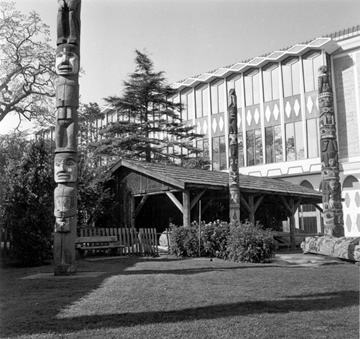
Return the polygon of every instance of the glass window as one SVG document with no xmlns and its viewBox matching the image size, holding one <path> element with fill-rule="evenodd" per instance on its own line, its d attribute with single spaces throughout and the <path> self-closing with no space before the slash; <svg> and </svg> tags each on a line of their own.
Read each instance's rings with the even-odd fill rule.
<svg viewBox="0 0 360 339">
<path fill-rule="evenodd" d="M 283 76 L 283 81 L 284 97 L 287 97 L 301 93 L 300 92 L 300 66 L 298 58 L 291 58 L 293 57 L 286 59 L 282 66 Z"/>
<path fill-rule="evenodd" d="M 187 119 L 189 120 L 194 118 L 194 100 L 193 93 L 192 91 L 187 94 Z"/>
<path fill-rule="evenodd" d="M 245 105 L 248 106 L 254 105 L 259 103 L 260 101 L 260 75 L 258 70 L 253 70 L 249 72 L 248 72 L 244 79 L 245 81 Z"/>
<path fill-rule="evenodd" d="M 253 130 L 251 131 L 247 131 L 246 134 L 246 140 L 247 162 L 247 166 L 251 166 L 255 165 L 255 156 L 254 137 L 254 132 Z"/>
<path fill-rule="evenodd" d="M 238 161 L 239 167 L 244 167 L 244 156 L 243 139 L 243 135 L 244 134 L 240 133 L 238 135 Z"/>
<path fill-rule="evenodd" d="M 218 170 L 220 169 L 219 156 L 219 139 L 220 138 L 216 137 L 212 139 L 212 158 L 213 170 Z"/>
<path fill-rule="evenodd" d="M 282 162 L 283 160 L 282 138 L 282 134 L 281 127 L 279 124 L 278 126 L 274 126 L 274 140 L 275 158 L 275 162 Z"/>
<path fill-rule="evenodd" d="M 295 142 L 294 125 L 293 123 L 289 123 L 285 125 L 286 148 L 286 159 L 287 161 L 291 161 L 295 160 Z"/>
<path fill-rule="evenodd" d="M 198 156 L 199 157 L 203 157 L 203 145 L 203 140 L 197 140 L 196 143 L 196 148 L 201 149 L 202 151 L 202 152 L 198 153 L 197 157 Z"/>
<path fill-rule="evenodd" d="M 199 88 L 195 91 L 196 99 L 196 118 L 200 118 L 208 115 L 208 90 L 207 86 L 202 86 L 204 87 Z"/>
<path fill-rule="evenodd" d="M 317 89 L 318 70 L 319 68 L 322 64 L 322 56 L 320 52 L 316 51 L 311 51 L 305 55 L 303 59 L 304 82 L 305 86 L 305 92 L 308 92 L 313 91 Z"/>
<path fill-rule="evenodd" d="M 225 100 L 224 93 L 224 82 L 222 81 L 221 83 L 217 83 L 212 85 L 211 88 L 211 100 L 212 110 L 212 114 L 216 114 L 222 112 L 224 112 L 224 105 L 225 103 L 224 98 Z"/>
<path fill-rule="evenodd" d="M 296 159 L 299 160 L 303 159 L 305 158 L 305 154 L 304 150 L 305 148 L 303 135 L 302 130 L 302 122 L 300 121 L 296 122 L 295 123 L 295 139 L 296 155 Z"/>
<path fill-rule="evenodd" d="M 181 115 L 181 119 L 184 120 L 188 120 L 187 113 L 187 95 L 184 93 L 182 93 L 181 96 L 182 110 Z"/>
<path fill-rule="evenodd" d="M 273 163 L 275 162 L 274 147 L 274 128 L 272 127 L 268 127 L 266 128 L 265 129 L 265 137 L 266 155 L 266 159 L 265 159 L 267 164 L 269 163 Z"/>
<path fill-rule="evenodd" d="M 204 156 L 205 158 L 209 158 L 209 140 L 208 138 L 204 138 L 203 140 L 203 144 Z"/>
<path fill-rule="evenodd" d="M 257 129 L 256 131 L 255 129 L 255 164 L 262 164 L 263 162 L 262 142 L 261 129 Z"/>
<path fill-rule="evenodd" d="M 222 136 L 221 135 L 219 144 L 220 160 L 220 170 L 224 170 L 227 169 L 226 149 L 225 137 L 226 136 Z"/>
<path fill-rule="evenodd" d="M 306 121 L 307 125 L 307 137 L 308 157 L 311 158 L 318 157 L 319 155 L 319 151 L 318 130 L 318 118 L 314 118 L 316 119 L 310 119 Z"/>
<path fill-rule="evenodd" d="M 279 67 L 275 64 L 270 64 L 270 65 L 265 68 L 264 67 L 263 76 L 263 77 L 264 100 L 265 102 L 274 100 L 279 99 Z"/>
</svg>

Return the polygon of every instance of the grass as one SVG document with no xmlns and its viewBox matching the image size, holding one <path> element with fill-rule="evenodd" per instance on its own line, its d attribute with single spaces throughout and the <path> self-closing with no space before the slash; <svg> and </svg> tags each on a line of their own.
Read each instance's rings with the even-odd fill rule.
<svg viewBox="0 0 360 339">
<path fill-rule="evenodd" d="M 303 267 L 269 264 L 240 264 L 218 260 L 200 259 L 179 259 L 168 256 L 147 259 L 135 257 L 93 262 L 80 261 L 78 271 L 101 271 L 107 273 L 95 278 L 74 278 L 20 279 L 41 272 L 53 272 L 52 265 L 26 269 L 14 268 L 1 270 L 1 293 L 0 338 L 133 338 L 241 338 L 290 338 L 357 339 L 359 334 L 359 267 L 352 264 L 329 265 L 316 267 Z"/>
</svg>

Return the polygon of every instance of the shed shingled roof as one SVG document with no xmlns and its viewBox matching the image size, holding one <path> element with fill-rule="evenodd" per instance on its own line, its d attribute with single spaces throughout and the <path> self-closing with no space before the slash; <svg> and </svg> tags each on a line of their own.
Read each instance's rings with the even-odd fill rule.
<svg viewBox="0 0 360 339">
<path fill-rule="evenodd" d="M 123 166 L 177 186 L 178 187 L 184 189 L 190 186 L 211 186 L 228 187 L 229 183 L 229 174 L 226 172 L 222 172 L 196 169 L 192 169 L 174 166 L 155 163 L 150 163 L 131 160 L 121 160 L 113 166 L 111 170 L 116 171 L 119 167 Z M 279 179 L 263 177 L 259 177 L 239 174 L 239 184 L 240 190 L 249 191 L 258 191 L 262 193 L 289 195 L 293 195 L 310 198 L 314 198 L 320 202 L 322 197 L 321 193 L 312 189 L 298 185 Z"/>
</svg>

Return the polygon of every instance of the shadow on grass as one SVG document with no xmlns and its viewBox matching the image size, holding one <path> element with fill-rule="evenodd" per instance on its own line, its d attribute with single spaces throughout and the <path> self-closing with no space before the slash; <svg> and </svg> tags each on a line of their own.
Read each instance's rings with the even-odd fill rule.
<svg viewBox="0 0 360 339">
<path fill-rule="evenodd" d="M 293 296 L 280 300 L 266 300 L 250 301 L 222 304 L 168 311 L 157 311 L 139 312 L 121 313 L 121 310 L 117 313 L 90 315 L 57 319 L 56 317 L 52 317 L 52 322 L 47 321 L 42 324 L 40 318 L 33 328 L 27 327 L 26 332 L 19 328 L 10 332 L 14 335 L 44 333 L 50 332 L 55 333 L 62 333 L 105 328 L 114 328 L 154 324 L 176 323 L 197 320 L 201 320 L 218 319 L 230 317 L 237 317 L 260 314 L 273 314 L 280 313 L 321 311 L 334 310 L 358 305 L 359 295 L 359 291 L 337 291 L 339 292 Z M 11 333 L 1 333 L 6 336 Z"/>
</svg>

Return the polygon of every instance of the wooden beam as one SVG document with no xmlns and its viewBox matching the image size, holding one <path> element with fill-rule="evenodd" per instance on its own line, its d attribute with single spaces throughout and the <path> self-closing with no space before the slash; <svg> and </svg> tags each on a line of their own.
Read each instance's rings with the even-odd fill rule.
<svg viewBox="0 0 360 339">
<path fill-rule="evenodd" d="M 323 213 L 323 209 L 317 204 L 312 204 L 314 207 L 322 213 Z"/>
<path fill-rule="evenodd" d="M 245 199 L 241 193 L 240 194 L 241 207 L 244 206 L 247 212 L 250 213 L 251 213 L 251 209 L 248 203 Z"/>
<path fill-rule="evenodd" d="M 175 205 L 180 211 L 182 214 L 183 212 L 183 207 L 180 201 L 176 198 L 174 194 L 170 192 L 166 192 L 166 194 L 172 201 Z"/>
<path fill-rule="evenodd" d="M 197 194 L 191 202 L 191 208 L 192 210 L 194 206 L 195 206 L 202 196 L 206 191 L 205 189 L 203 190 Z"/>
<path fill-rule="evenodd" d="M 254 201 L 254 197 L 253 195 L 249 195 L 248 197 L 249 205 L 250 209 L 249 220 L 251 224 L 255 225 L 255 210 Z"/>
<path fill-rule="evenodd" d="M 142 199 L 137 207 L 136 206 L 135 213 L 135 218 L 137 217 L 140 211 L 144 205 L 146 201 L 148 198 L 148 196 L 146 195 L 142 197 Z"/>
<path fill-rule="evenodd" d="M 255 213 L 261 203 L 265 196 L 263 195 L 264 196 L 260 196 L 258 200 L 256 202 L 254 206 L 255 210 Z"/>
<path fill-rule="evenodd" d="M 183 193 L 183 226 L 186 227 L 190 226 L 191 222 L 191 199 L 190 192 L 189 190 L 185 190 Z"/>
</svg>

